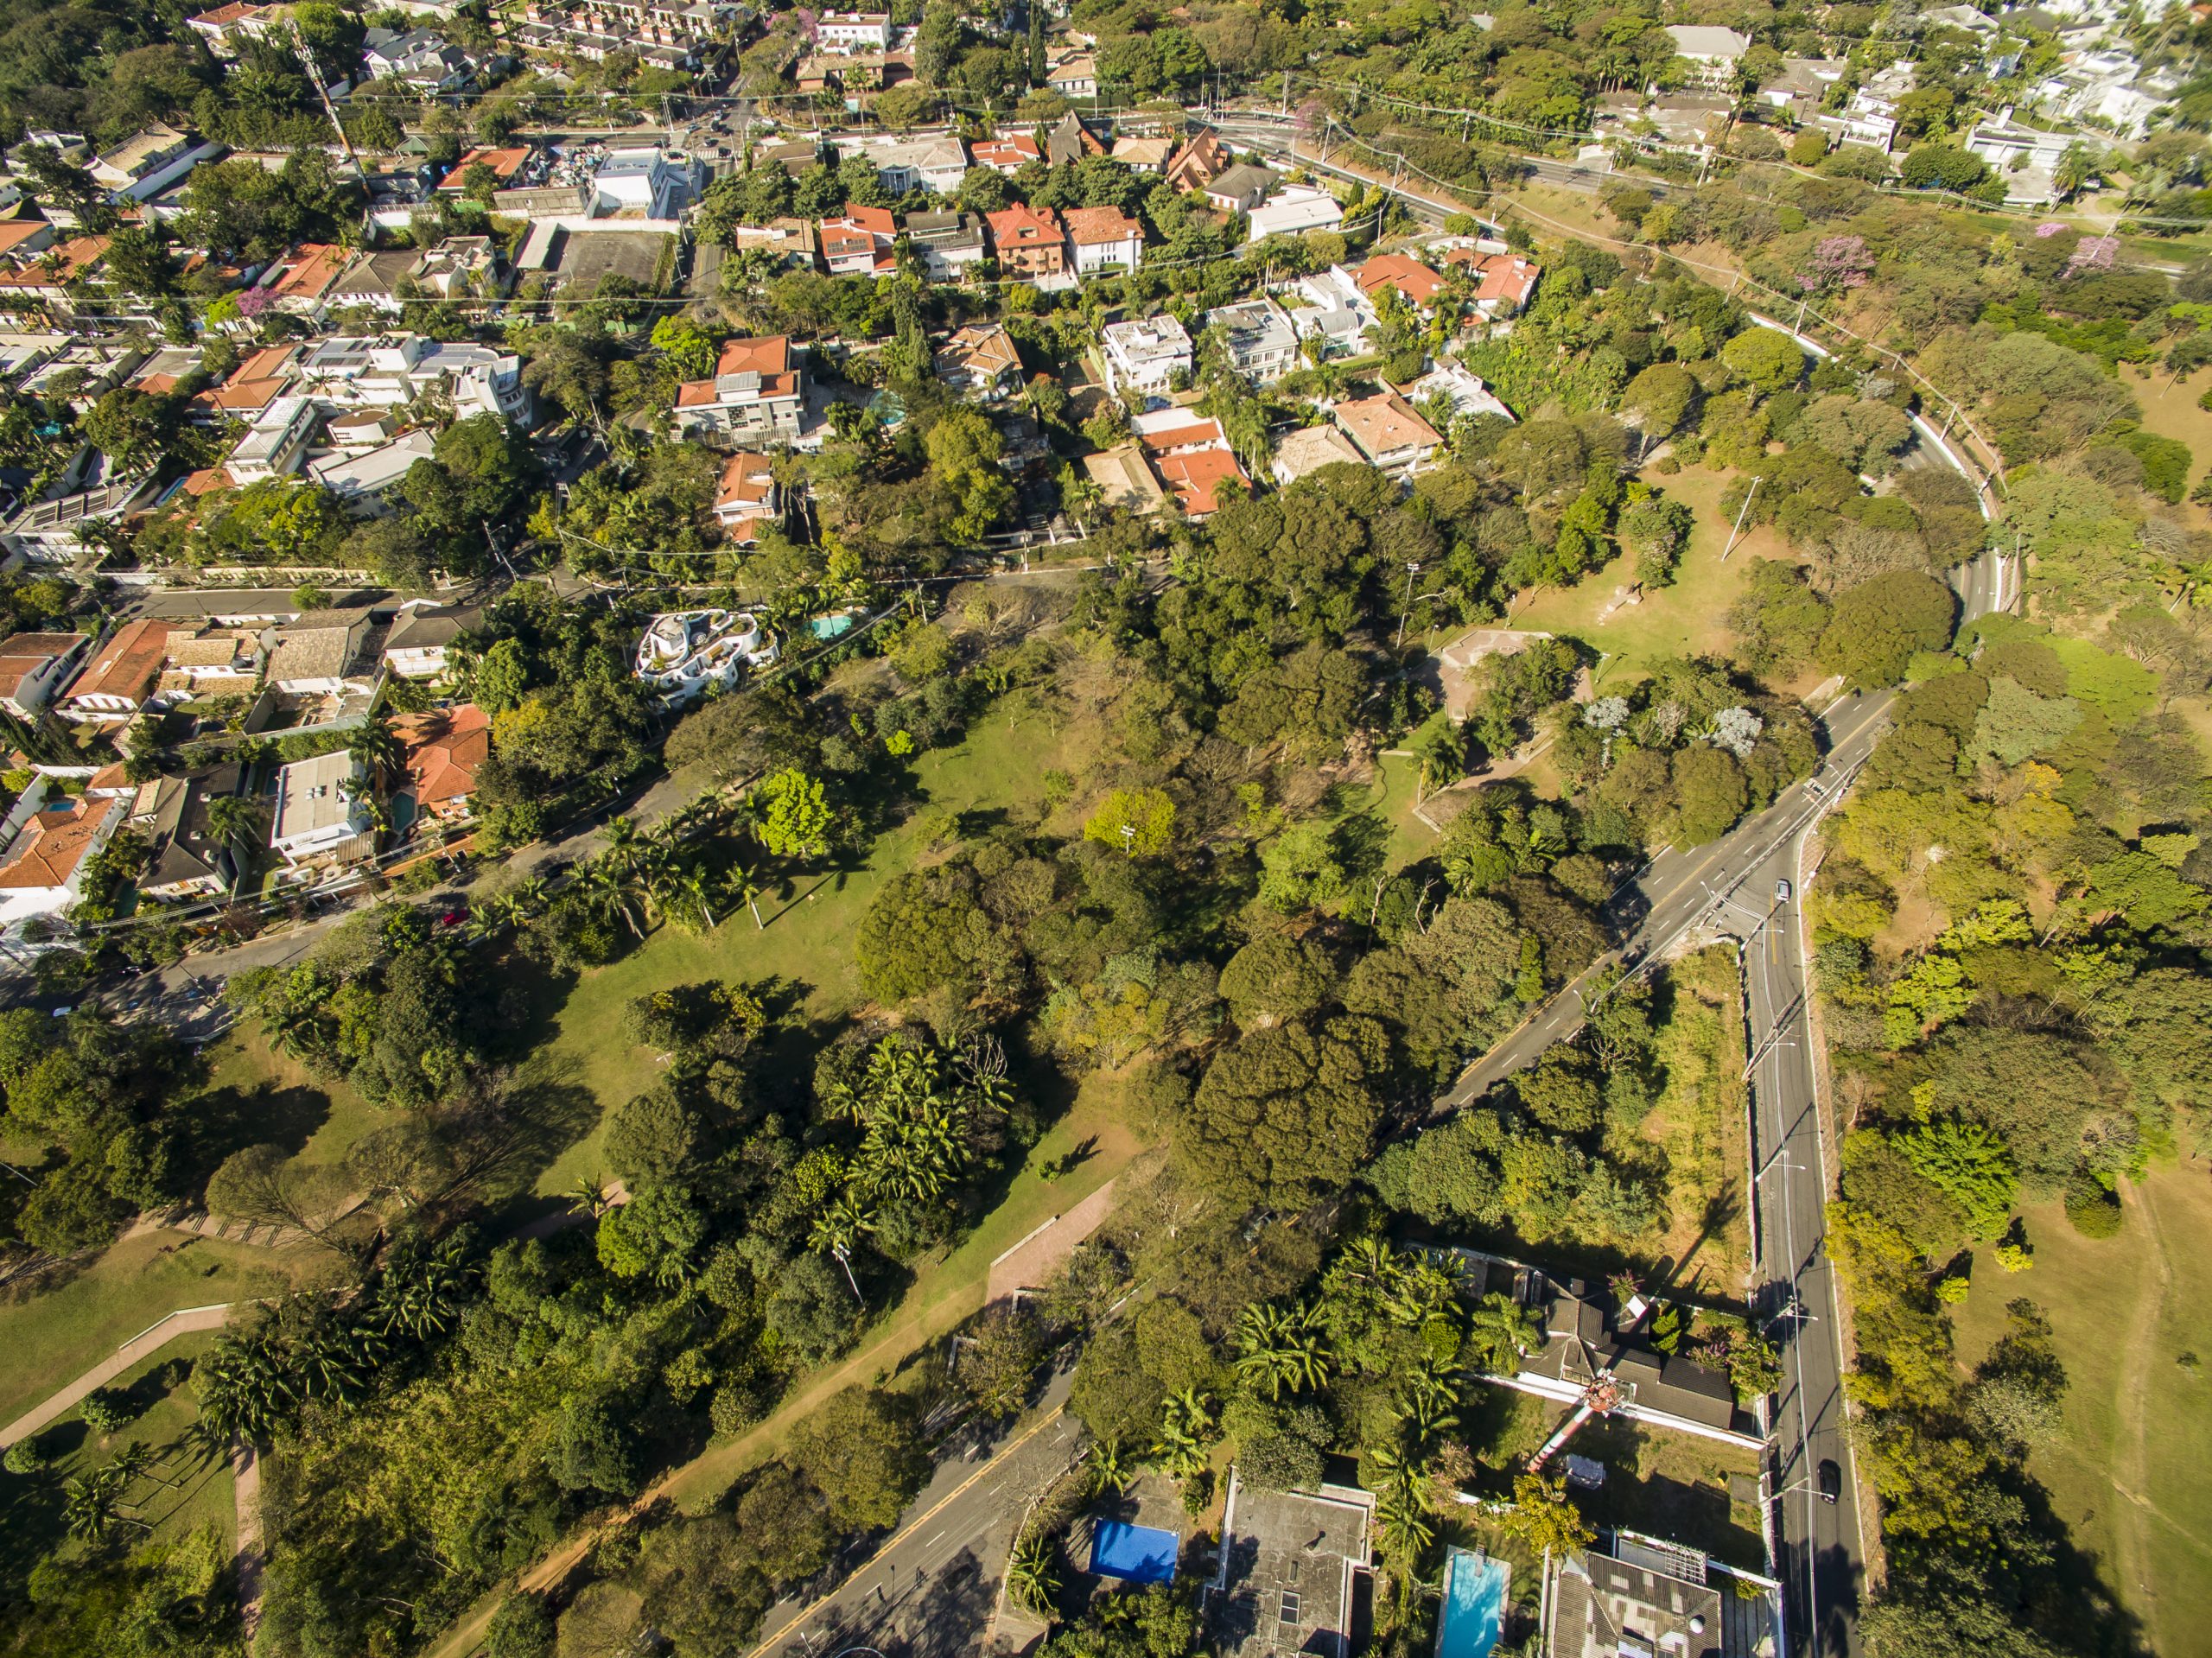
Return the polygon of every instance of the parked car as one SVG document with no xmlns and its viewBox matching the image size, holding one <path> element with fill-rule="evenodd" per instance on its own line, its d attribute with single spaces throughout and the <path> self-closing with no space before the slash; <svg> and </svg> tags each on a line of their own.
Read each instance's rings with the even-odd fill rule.
<svg viewBox="0 0 2212 1658">
<path fill-rule="evenodd" d="M 1819 1464 L 1817 1471 L 1817 1487 L 1821 1498 L 1827 1503 L 1834 1504 L 1839 1502 L 1842 1487 L 1842 1475 L 1839 1464 L 1832 1459 L 1823 1459 Z"/>
</svg>

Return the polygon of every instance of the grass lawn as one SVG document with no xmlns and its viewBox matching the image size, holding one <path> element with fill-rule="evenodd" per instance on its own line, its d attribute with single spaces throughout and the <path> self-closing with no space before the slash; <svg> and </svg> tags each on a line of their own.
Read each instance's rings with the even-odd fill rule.
<svg viewBox="0 0 2212 1658">
<path fill-rule="evenodd" d="M 958 746 L 929 752 L 915 759 L 918 804 L 906 822 L 879 836 L 861 867 L 809 877 L 760 901 L 763 930 L 741 909 L 710 934 L 696 937 L 664 926 L 620 962 L 585 974 L 553 1014 L 545 1057 L 551 1068 L 587 1089 L 605 1109 L 636 1094 L 646 1082 L 645 1062 L 620 1032 L 623 1009 L 637 995 L 703 978 L 778 979 L 795 993 L 798 1011 L 811 1022 L 834 1019 L 865 1001 L 854 957 L 854 940 L 869 905 L 887 879 L 925 861 L 938 821 L 948 812 L 985 813 L 1034 795 L 1058 747 L 1045 724 L 1031 719 L 1016 728 L 995 713 L 979 722 Z M 579 1179 L 604 1174 L 597 1131 L 571 1146 L 537 1180 L 539 1193 L 569 1191 Z"/>
<path fill-rule="evenodd" d="M 293 1148 L 303 1160 L 325 1166 L 339 1163 L 353 1143 L 387 1116 L 360 1097 L 348 1083 L 316 1078 L 297 1062 L 273 1051 L 254 1026 L 241 1023 L 203 1051 L 210 1067 L 207 1092 L 251 1127 L 245 1140 L 272 1140 Z"/>
<path fill-rule="evenodd" d="M 1365 809 L 1388 823 L 1390 830 L 1384 856 L 1386 868 L 1395 871 L 1402 869 L 1433 851 L 1440 837 L 1414 814 L 1420 766 L 1409 755 L 1379 755 L 1376 761 L 1376 773 Z"/>
<path fill-rule="evenodd" d="M 1724 563 L 1720 556 L 1728 540 L 1730 522 L 1722 513 L 1719 501 L 1732 476 L 1692 466 L 1668 478 L 1653 474 L 1647 480 L 1690 507 L 1695 518 L 1691 538 L 1670 587 L 1647 592 L 1641 602 L 1603 613 L 1620 589 L 1633 581 L 1633 557 L 1624 554 L 1568 589 L 1541 588 L 1514 606 L 1509 625 L 1575 639 L 1608 655 L 1597 671 L 1601 689 L 1642 676 L 1653 660 L 1668 656 L 1720 653 L 1731 637 L 1725 618 L 1746 583 L 1753 558 L 1785 556 L 1788 550 L 1771 525 L 1749 530 Z"/>
<path fill-rule="evenodd" d="M 2034 1300 L 2050 1319 L 2069 1380 L 2062 1441 L 2032 1453 L 2030 1464 L 2090 1569 L 2142 1623 L 2145 1648 L 2159 1652 L 2192 1651 L 2212 1609 L 2212 1344 L 2196 1311 L 2195 1293 L 2212 1274 L 2212 1184 L 2202 1162 L 2191 1162 L 2125 1189 L 2126 1223 L 2114 1238 L 2093 1242 L 2075 1232 L 2056 1204 L 2030 1206 L 2024 1214 L 2035 1264 L 2025 1274 L 2004 1274 L 1987 1248 L 1977 1252 L 1970 1297 L 1955 1311 L 1961 1361 L 1974 1364 L 2004 1331 L 2005 1302 L 2017 1296 Z"/>
<path fill-rule="evenodd" d="M 161 1231 L 131 1236 L 67 1276 L 13 1285 L 0 1295 L 0 1347 L 10 1358 L 0 1370 L 0 1421 L 12 1420 L 173 1311 L 248 1299 L 283 1290 L 316 1264 L 310 1255 Z"/>
<path fill-rule="evenodd" d="M 2122 383 L 2133 393 L 2144 413 L 2144 429 L 2183 443 L 2190 449 L 2194 462 L 2190 471 L 2193 484 L 2212 458 L 2212 412 L 2200 407 L 2198 400 L 2212 384 L 2212 369 L 2200 370 L 2175 380 L 2170 372 L 2155 364 L 2143 367 L 2122 364 L 2118 371 Z M 2212 523 L 2212 513 L 2185 500 L 2175 511 L 2199 527 Z"/>
<path fill-rule="evenodd" d="M 198 1414 L 188 1379 L 188 1365 L 215 1337 L 207 1331 L 185 1337 L 110 1384 L 141 1408 L 141 1414 L 126 1426 L 104 1436 L 91 1430 L 73 1411 L 43 1432 L 39 1441 L 50 1463 L 43 1474 L 29 1478 L 0 1474 L 0 1489 L 5 1489 L 8 1523 L 0 1531 L 0 1581 L 16 1582 L 63 1536 L 62 1483 L 111 1462 L 132 1440 L 147 1445 L 157 1456 L 150 1474 L 137 1480 L 125 1496 L 124 1515 L 143 1521 L 150 1530 L 127 1528 L 131 1535 L 175 1542 L 202 1525 L 213 1525 L 226 1553 L 235 1543 L 235 1483 L 227 1457 L 207 1457 L 181 1441 Z"/>
<path fill-rule="evenodd" d="M 1668 1085 L 1641 1126 L 1641 1135 L 1665 1151 L 1669 1229 L 1659 1251 L 1675 1265 L 1667 1283 L 1684 1296 L 1742 1305 L 1751 1273 L 1745 1185 L 1748 1159 L 1745 1086 L 1739 1073 L 1745 1045 L 1738 971 L 1732 952 L 1716 946 L 1669 967 L 1666 979 L 1670 1013 L 1660 1032 L 1660 1051 L 1668 1070 Z"/>
<path fill-rule="evenodd" d="M 1756 1572 L 1763 1569 L 1763 1549 L 1755 1495 L 1759 1464 L 1756 1452 L 1685 1434 L 1656 1432 L 1623 1420 L 1596 1419 L 1569 1441 L 1569 1452 L 1605 1464 L 1605 1482 L 1598 1490 L 1575 1493 L 1586 1520 L 1600 1528 L 1624 1528 L 1688 1544 L 1733 1566 Z M 1732 1499 L 1731 1477 L 1749 1480 L 1753 1500 L 1746 1504 Z"/>
</svg>

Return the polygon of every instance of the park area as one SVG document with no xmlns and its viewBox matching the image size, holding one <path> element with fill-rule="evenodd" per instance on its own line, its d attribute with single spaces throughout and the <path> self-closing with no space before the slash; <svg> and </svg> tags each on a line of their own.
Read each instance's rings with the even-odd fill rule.
<svg viewBox="0 0 2212 1658">
<path fill-rule="evenodd" d="M 2212 1185 L 2202 1161 L 2192 1160 L 2123 1187 L 2124 1223 L 2116 1236 L 2094 1241 L 2075 1231 L 2056 1203 L 2029 1205 L 2024 1212 L 2034 1265 L 2024 1275 L 2003 1273 L 1987 1248 L 1976 1251 L 1971 1295 L 1956 1311 L 1959 1358 L 1972 1365 L 2005 1331 L 2006 1303 L 2025 1296 L 2049 1317 L 2068 1380 L 2061 1431 L 2031 1454 L 2028 1468 L 2046 1490 L 2079 1554 L 2059 1564 L 2075 1581 L 2092 1574 L 2139 1621 L 2144 1648 L 2165 1654 L 2193 1650 L 2212 1605 L 2212 1345 L 2196 1314 L 2196 1289 L 2212 1276 Z"/>
</svg>

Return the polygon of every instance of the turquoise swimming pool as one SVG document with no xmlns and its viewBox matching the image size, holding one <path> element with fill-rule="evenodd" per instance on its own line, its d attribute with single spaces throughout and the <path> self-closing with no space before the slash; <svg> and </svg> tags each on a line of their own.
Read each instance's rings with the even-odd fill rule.
<svg viewBox="0 0 2212 1658">
<path fill-rule="evenodd" d="M 856 619 L 852 613 L 840 613 L 812 618 L 807 626 L 815 640 L 826 642 L 838 638 L 853 627 Z"/>
<path fill-rule="evenodd" d="M 1448 1557 L 1436 1649 L 1438 1658 L 1486 1658 L 1499 1640 L 1510 1571 L 1504 1562 L 1454 1548 Z"/>
</svg>

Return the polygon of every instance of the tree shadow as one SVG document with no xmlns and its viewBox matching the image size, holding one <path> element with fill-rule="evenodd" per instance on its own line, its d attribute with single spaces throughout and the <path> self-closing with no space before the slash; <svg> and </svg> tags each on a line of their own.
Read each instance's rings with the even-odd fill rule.
<svg viewBox="0 0 2212 1658">
<path fill-rule="evenodd" d="M 887 1641 L 878 1642 L 893 1658 L 945 1658 L 982 1651 L 995 1600 L 995 1580 L 984 1572 L 981 1561 L 970 1549 L 964 1549 L 919 1585 L 918 1591 L 890 1613 Z"/>
<path fill-rule="evenodd" d="M 273 1143 L 296 1156 L 332 1115 L 333 1102 L 327 1092 L 310 1087 L 261 1082 L 246 1089 L 228 1084 L 198 1096 L 187 1115 L 194 1163 L 203 1173 L 214 1168 L 230 1154 L 249 1145 Z"/>
</svg>

